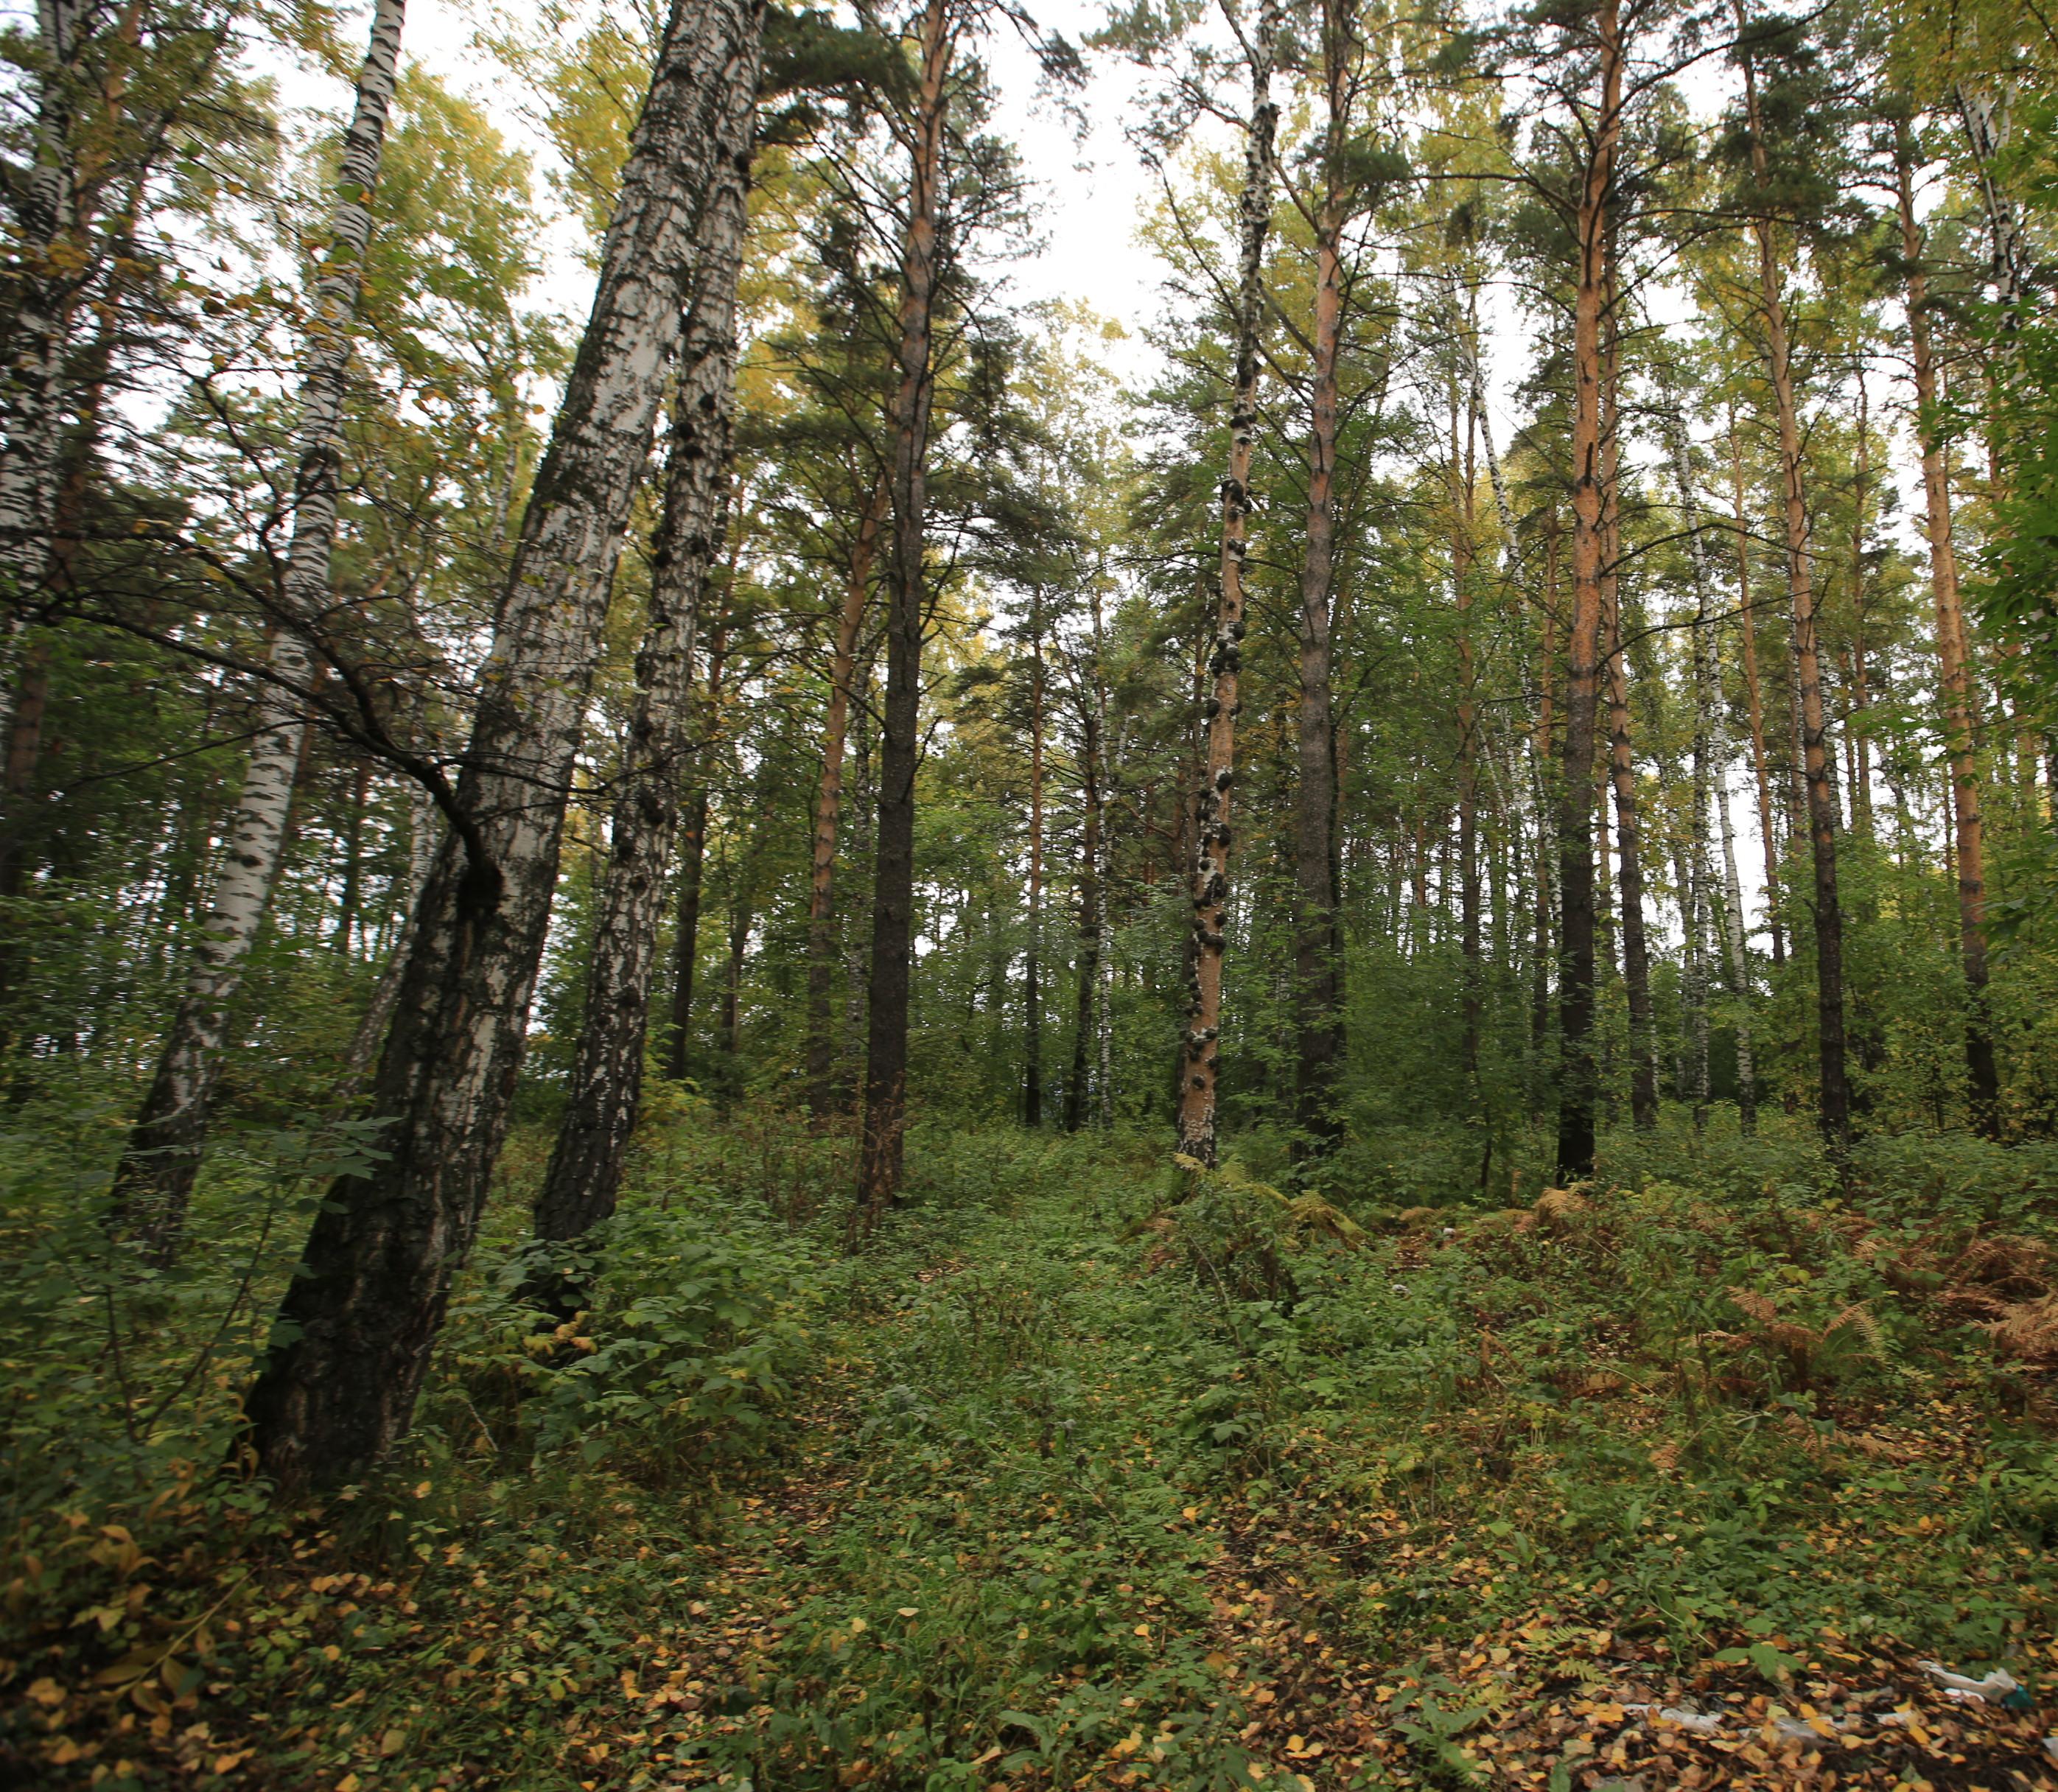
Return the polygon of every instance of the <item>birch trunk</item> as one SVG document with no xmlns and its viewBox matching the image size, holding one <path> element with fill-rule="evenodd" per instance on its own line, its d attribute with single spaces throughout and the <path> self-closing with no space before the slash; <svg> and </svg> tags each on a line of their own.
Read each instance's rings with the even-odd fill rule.
<svg viewBox="0 0 2058 1792">
<path fill-rule="evenodd" d="M 1752 983 L 1749 968 L 1743 906 L 1730 804 L 1726 753 L 1720 762 L 1716 789 L 1723 869 L 1725 903 L 1722 928 L 1732 981 L 1738 1003 L 1736 1031 L 1739 1127 L 1745 1137 L 1755 1134 L 1757 1095 L 1751 1021 Z"/>
<path fill-rule="evenodd" d="M 1340 178 L 1345 117 L 1345 74 L 1337 30 L 1325 18 L 1328 117 L 1325 189 L 1315 220 L 1316 288 L 1312 356 L 1308 509 L 1299 582 L 1301 601 L 1294 829 L 1297 1150 L 1318 1152 L 1338 1134 L 1333 1087 L 1342 1047 L 1339 981 L 1341 954 L 1334 874 L 1336 790 L 1332 681 L 1332 601 L 1336 526 L 1334 492 L 1338 421 L 1338 368 L 1342 310 L 1341 251 L 1345 206 Z"/>
<path fill-rule="evenodd" d="M 1913 188 L 1914 148 L 1905 119 L 1897 125 L 1896 157 L 1899 218 L 1906 280 L 1906 301 L 1933 588 L 1936 642 L 1946 728 L 1956 847 L 1961 960 L 1968 996 L 1965 1050 L 1973 1124 L 1986 1136 L 1996 1136 L 1999 1126 L 1999 1081 L 1988 1006 L 1987 942 L 1984 912 L 1983 819 L 1970 681 L 1969 640 L 1959 586 L 1948 474 L 1940 427 L 1937 382 L 1929 312 L 1923 234 L 1915 217 Z"/>
<path fill-rule="evenodd" d="M 340 450 L 351 341 L 387 117 L 395 86 L 403 0 L 377 0 L 339 174 L 328 251 L 315 286 L 303 355 L 293 529 L 280 592 L 283 618 L 273 637 L 243 786 L 228 826 L 225 852 L 180 1003 L 113 1182 L 111 1218 L 115 1229 L 141 1237 L 148 1259 L 161 1266 L 176 1257 L 206 1134 L 208 1103 L 220 1067 L 231 1006 L 278 876 L 296 771 L 307 741 L 308 721 L 298 693 L 308 685 L 312 663 L 304 631 L 316 626 L 328 606 L 340 483 Z"/>
<path fill-rule="evenodd" d="M 452 1277 L 467 1255 L 507 1122 L 554 884 L 565 811 L 606 613 L 609 574 L 650 439 L 691 288 L 692 248 L 718 156 L 740 153 L 720 129 L 736 64 L 754 60 L 763 12 L 755 0 L 681 1 L 669 16 L 602 252 L 596 297 L 545 459 L 537 474 L 487 662 L 452 819 L 463 848 L 441 858 L 419 905 L 401 995 L 373 1089 L 372 1111 L 390 1117 L 378 1165 L 331 1187 L 283 1303 L 279 1329 L 247 1404 L 258 1466 L 286 1491 L 346 1480 L 375 1460 L 407 1430 Z"/>
<path fill-rule="evenodd" d="M 4 373 L 0 375 L 0 600 L 5 600 L 5 654 L 0 657 L 0 688 L 12 690 L 15 645 L 27 611 L 44 585 L 50 563 L 61 447 L 63 365 L 70 320 L 77 300 L 80 279 L 67 248 L 77 223 L 76 117 L 80 56 L 93 8 L 84 0 L 38 0 L 32 162 L 18 178 L 15 197 L 19 242 L 10 280 L 12 300 Z"/>
<path fill-rule="evenodd" d="M 1788 586 L 1792 608 L 1802 725 L 1802 742 L 1814 875 L 1821 1129 L 1833 1154 L 1841 1155 L 1850 1142 L 1849 1099 L 1845 1063 L 1842 924 L 1837 860 L 1837 818 L 1822 690 L 1803 476 L 1803 451 L 1790 362 L 1786 315 L 1770 221 L 1762 215 L 1754 221 L 1767 343 L 1767 360 L 1777 412 L 1782 475 Z M 1762 188 L 1769 178 L 1753 62 L 1746 54 L 1743 70 L 1754 169 Z M 1742 0 L 1734 0 L 1739 32 L 1744 25 Z"/>
<path fill-rule="evenodd" d="M 926 616 L 927 475 L 934 390 L 933 311 L 945 252 L 941 237 L 948 82 L 958 37 L 952 0 L 928 0 L 922 18 L 916 98 L 903 124 L 909 161 L 905 236 L 902 244 L 896 387 L 892 404 L 893 523 L 889 569 L 886 688 L 883 709 L 863 1125 L 854 1225 L 868 1226 L 898 1198 L 904 1166 L 913 924 L 915 781 L 920 755 L 920 665 Z"/>
<path fill-rule="evenodd" d="M 650 1003 L 668 872 L 679 822 L 681 774 L 689 749 L 691 665 L 703 591 L 727 533 L 729 451 L 737 341 L 737 292 L 745 245 L 759 60 L 753 45 L 732 65 L 721 129 L 722 144 L 695 243 L 695 292 L 685 330 L 646 629 L 636 660 L 636 689 L 611 821 L 608 860 L 592 937 L 581 1032 L 554 1150 L 532 1210 L 535 1238 L 555 1243 L 577 1239 L 613 1213 L 641 1101 Z"/>
<path fill-rule="evenodd" d="M 1281 0 L 1261 0 L 1251 57 L 1252 105 L 1240 209 L 1240 256 L 1234 323 L 1234 367 L 1228 465 L 1222 484 L 1219 590 L 1209 672 L 1213 690 L 1206 705 L 1207 749 L 1202 783 L 1195 801 L 1195 854 L 1192 872 L 1191 980 L 1181 1075 L 1177 1148 L 1181 1154 L 1211 1168 L 1217 1162 L 1218 1078 L 1231 839 L 1230 821 L 1244 620 L 1243 563 L 1247 550 L 1250 468 L 1257 420 L 1256 401 L 1262 303 L 1262 256 L 1270 224 L 1277 108 L 1270 93 Z"/>
<path fill-rule="evenodd" d="M 884 522 L 888 493 L 884 480 L 875 483 L 862 511 L 852 547 L 833 652 L 812 836 L 808 940 L 808 1034 L 806 1070 L 808 1107 L 816 1121 L 826 1120 L 836 1106 L 834 1082 L 836 1049 L 833 1030 L 832 1000 L 836 971 L 836 924 L 834 881 L 851 692 L 879 531 Z"/>
</svg>

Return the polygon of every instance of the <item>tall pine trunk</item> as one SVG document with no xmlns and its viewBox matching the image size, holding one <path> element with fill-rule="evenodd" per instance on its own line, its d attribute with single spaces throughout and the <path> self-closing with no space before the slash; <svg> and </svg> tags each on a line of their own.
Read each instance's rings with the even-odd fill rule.
<svg viewBox="0 0 2058 1792">
<path fill-rule="evenodd" d="M 851 693 L 880 529 L 884 523 L 888 494 L 886 483 L 876 482 L 864 506 L 852 544 L 832 654 L 812 842 L 808 940 L 808 1035 L 805 1065 L 809 1111 L 817 1121 L 827 1119 L 836 1106 L 835 1071 L 837 1053 L 832 1012 L 836 964 L 835 874 Z"/>
<path fill-rule="evenodd" d="M 863 1123 L 855 1218 L 860 1227 L 875 1221 L 898 1196 L 904 1165 L 913 926 L 915 782 L 920 754 L 920 662 L 926 617 L 927 471 L 934 389 L 933 312 L 944 249 L 940 237 L 949 75 L 957 40 L 951 0 L 928 0 L 920 28 L 920 62 L 914 105 L 903 121 L 909 164 L 905 233 L 902 246 L 896 387 L 892 405 L 893 521 L 889 564 L 886 687 L 883 710 Z"/>
<path fill-rule="evenodd" d="M 694 296 L 686 325 L 645 634 L 636 658 L 636 694 L 618 772 L 606 871 L 590 944 L 582 1027 L 553 1153 L 532 1208 L 534 1236 L 554 1243 L 577 1239 L 614 1211 L 642 1087 L 650 992 L 689 742 L 691 670 L 702 594 L 725 534 L 737 344 L 737 297 L 745 245 L 758 62 L 754 47 L 731 66 L 719 157 L 697 232 Z"/>
<path fill-rule="evenodd" d="M 1577 269 L 1574 303 L 1571 573 L 1574 599 L 1567 642 L 1563 757 L 1559 823 L 1560 1081 L 1556 1168 L 1563 1182 L 1591 1175 L 1594 1164 L 1599 1081 L 1595 1051 L 1596 950 L 1594 798 L 1606 521 L 1602 340 L 1608 300 L 1615 161 L 1620 133 L 1623 62 L 1617 0 L 1599 0 L 1594 19 L 1599 52 L 1599 104 L 1575 216 Z"/>
<path fill-rule="evenodd" d="M 1837 816 L 1823 701 L 1809 543 L 1802 437 L 1790 359 L 1786 317 L 1770 218 L 1762 215 L 1753 221 L 1766 334 L 1767 363 L 1777 415 L 1782 473 L 1788 592 L 1791 602 L 1814 880 L 1817 984 L 1820 1127 L 1833 1154 L 1841 1154 L 1850 1142 L 1849 1099 L 1846 1067 L 1842 924 L 1837 858 Z M 1746 54 L 1744 71 L 1753 168 L 1762 189 L 1770 179 L 1753 63 Z M 1742 0 L 1735 0 L 1739 32 L 1744 26 Z"/>
<path fill-rule="evenodd" d="M 1332 612 L 1336 534 L 1335 483 L 1338 426 L 1338 364 L 1342 331 L 1341 238 L 1345 219 L 1342 161 L 1348 124 L 1343 35 L 1326 5 L 1322 18 L 1326 113 L 1323 190 L 1315 216 L 1315 298 L 1311 370 L 1307 515 L 1299 581 L 1300 596 L 1297 776 L 1293 813 L 1295 914 L 1297 1105 L 1301 1149 L 1319 1150 L 1337 1134 L 1334 1087 L 1342 1045 L 1339 973 L 1341 956 L 1335 884 L 1336 789 L 1332 666 Z"/>
<path fill-rule="evenodd" d="M 327 253 L 316 284 L 303 354 L 293 531 L 281 582 L 282 618 L 274 634 L 242 788 L 226 828 L 227 846 L 181 1000 L 113 1182 L 112 1224 L 141 1237 L 151 1261 L 167 1263 L 177 1254 L 205 1140 L 208 1104 L 220 1067 L 231 1006 L 270 899 L 282 858 L 288 812 L 309 725 L 300 697 L 313 666 L 305 634 L 327 610 L 340 484 L 340 439 L 351 343 L 388 113 L 396 84 L 403 0 L 378 0 L 344 143 Z"/>
<path fill-rule="evenodd" d="M 1906 302 L 1933 586 L 1936 642 L 1947 733 L 1957 856 L 1961 960 L 1969 999 L 1965 1047 L 1972 1117 L 1976 1128 L 1991 1138 L 1999 1131 L 1999 1081 L 1988 1006 L 1988 964 L 1984 908 L 1983 824 L 1965 620 L 1960 592 L 1923 256 L 1924 237 L 1914 213 L 1913 180 L 1915 157 L 1910 129 L 1905 119 L 1897 122 L 1896 161 L 1901 232 L 1906 280 Z"/>
<path fill-rule="evenodd" d="M 1262 304 L 1262 256 L 1270 224 L 1277 109 L 1269 91 L 1281 16 L 1280 0 L 1262 0 L 1251 55 L 1252 104 L 1239 216 L 1239 275 L 1233 322 L 1234 350 L 1229 457 L 1222 491 L 1218 602 L 1207 674 L 1213 689 L 1206 706 L 1207 747 L 1202 785 L 1195 797 L 1195 853 L 1192 872 L 1191 979 L 1182 1064 L 1178 1151 L 1210 1168 L 1216 1163 L 1223 973 L 1231 844 L 1230 820 L 1245 617 L 1244 562 L 1247 551 L 1250 468 L 1257 422 L 1257 397 Z"/>
<path fill-rule="evenodd" d="M 680 0 L 669 15 L 606 240 L 594 306 L 533 490 L 494 633 L 451 817 L 459 842 L 443 854 L 419 903 L 400 997 L 372 1090 L 371 1111 L 388 1118 L 379 1162 L 332 1185 L 285 1296 L 274 1341 L 246 1405 L 258 1465 L 284 1489 L 334 1484 L 374 1463 L 407 1428 L 453 1277 L 468 1254 L 506 1127 L 550 908 L 567 799 L 602 638 L 611 567 L 650 442 L 691 290 L 692 250 L 718 157 L 741 152 L 721 130 L 736 64 L 754 60 L 763 12 L 756 0 Z"/>
</svg>

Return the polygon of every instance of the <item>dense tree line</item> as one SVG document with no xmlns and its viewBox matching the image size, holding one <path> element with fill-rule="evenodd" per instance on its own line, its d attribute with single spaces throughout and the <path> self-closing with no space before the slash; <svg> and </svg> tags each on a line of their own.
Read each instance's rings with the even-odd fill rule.
<svg viewBox="0 0 2058 1792">
<path fill-rule="evenodd" d="M 257 1461 L 288 1486 L 348 1478 L 401 1436 L 512 1125 L 549 1130 L 526 1293 L 563 1319 L 616 1198 L 650 1079 L 799 1107 L 853 1139 L 852 1242 L 904 1197 L 909 1126 L 927 1113 L 1013 1114 L 1029 1126 L 1150 1127 L 1202 1165 L 1229 1139 L 1332 1193 L 1397 1188 L 1489 1201 L 1589 1175 L 1608 1128 L 1740 1127 L 1806 1114 L 1838 1158 L 1861 1130 L 1960 1126 L 2006 1141 L 2058 1126 L 2052 944 L 2053 440 L 2052 37 L 2035 8 L 1841 5 L 1802 14 L 1652 0 L 1404 15 L 1369 0 L 1117 14 L 1083 46 L 979 0 L 828 14 L 737 0 L 566 16 L 489 46 L 555 161 L 548 191 L 480 109 L 405 63 L 399 0 L 379 0 L 360 62 L 324 14 L 52 0 L 10 38 L 0 515 L 8 746 L 0 807 L 0 1031 L 18 1107 L 108 1115 L 103 1226 L 145 1275 L 203 1244 L 210 1130 L 254 1122 L 334 1125 L 359 1142 L 321 1201 L 246 1406 Z M 1004 273 L 1034 232 L 1035 187 L 995 125 L 995 42 L 1026 42 L 1058 102 L 1099 62 L 1132 70 L 1166 289 L 1153 390 L 1122 390 L 1089 312 L 1011 301 Z M 594 294 L 584 320 L 546 315 L 533 298 L 553 206 L 586 228 Z M 340 133 L 297 121 L 262 71 L 293 55 L 353 99 Z"/>
</svg>

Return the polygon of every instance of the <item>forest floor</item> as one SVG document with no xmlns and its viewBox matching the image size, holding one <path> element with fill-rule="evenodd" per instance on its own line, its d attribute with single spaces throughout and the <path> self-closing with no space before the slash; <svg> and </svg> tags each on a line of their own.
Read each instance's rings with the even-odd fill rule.
<svg viewBox="0 0 2058 1792">
<path fill-rule="evenodd" d="M 916 1202 L 849 1255 L 804 1197 L 828 1147 L 761 1138 L 657 1156 L 613 1243 L 617 1285 L 583 1324 L 542 1338 L 506 1302 L 492 1246 L 456 1309 L 415 1463 L 310 1519 L 185 1477 L 111 1530 L 81 1508 L 14 1553 L 0 1766 L 38 1786 L 391 1788 L 1264 1787 L 2058 1786 L 2046 1677 L 2058 1677 L 2058 1483 L 2043 1369 L 2000 1347 L 2051 1302 L 2048 1246 L 1992 1218 L 1894 1219 L 1891 1199 L 1717 1201 L 1672 1185 L 1552 1197 L 1524 1214 L 1344 1212 L 1225 1174 L 1175 1205 L 1147 1158 L 1016 1134 L 934 1135 Z M 1974 1680 L 2003 1667 L 2024 1690 L 1957 1697 L 1921 1664 L 1935 1655 Z"/>
</svg>

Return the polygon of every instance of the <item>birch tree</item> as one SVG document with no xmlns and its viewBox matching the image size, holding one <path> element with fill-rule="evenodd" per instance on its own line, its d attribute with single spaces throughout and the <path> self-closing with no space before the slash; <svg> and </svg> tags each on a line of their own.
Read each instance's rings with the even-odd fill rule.
<svg viewBox="0 0 2058 1792">
<path fill-rule="evenodd" d="M 181 999 L 113 1182 L 113 1225 L 141 1234 L 150 1259 L 163 1264 L 176 1254 L 206 1133 L 208 1102 L 220 1068 L 232 1003 L 272 895 L 309 721 L 301 699 L 314 666 L 308 638 L 328 608 L 341 473 L 340 447 L 352 339 L 385 134 L 396 81 L 404 0 L 378 0 L 343 149 L 327 248 L 312 292 L 302 360 L 292 532 L 279 593 L 280 608 L 242 789 L 227 826 L 224 856 Z"/>
<path fill-rule="evenodd" d="M 419 903 L 400 999 L 373 1087 L 372 1111 L 390 1117 L 379 1163 L 333 1185 L 315 1223 L 247 1408 L 258 1464 L 283 1488 L 332 1484 L 375 1462 L 407 1428 L 451 1281 L 471 1246 L 522 1059 L 586 701 L 600 649 L 610 571 L 677 344 L 693 272 L 693 246 L 720 157 L 742 153 L 721 131 L 737 67 L 755 60 L 764 14 L 757 0 L 679 1 L 668 17 L 602 253 L 597 293 L 545 459 L 538 472 L 479 685 L 478 707 L 452 814 L 455 832 Z"/>
<path fill-rule="evenodd" d="M 1244 173 L 1238 209 L 1238 276 L 1232 311 L 1233 376 L 1228 460 L 1221 488 L 1219 580 L 1207 676 L 1210 689 L 1204 709 L 1207 741 L 1202 785 L 1194 796 L 1194 859 L 1190 875 L 1192 910 L 1188 1019 L 1182 1046 L 1177 1138 L 1179 1153 L 1211 1168 L 1217 1161 L 1221 1037 L 1231 845 L 1230 810 L 1245 618 L 1244 562 L 1247 558 L 1252 458 L 1257 430 L 1263 255 L 1271 221 L 1277 108 L 1270 90 L 1283 13 L 1278 0 L 1261 0 L 1254 31 L 1242 41 L 1252 84 Z"/>
<path fill-rule="evenodd" d="M 718 154 L 695 243 L 695 289 L 685 333 L 646 630 L 636 660 L 637 689 L 612 811 L 606 870 L 592 940 L 582 1028 L 555 1146 L 533 1208 L 535 1237 L 552 1243 L 578 1239 L 613 1211 L 640 1103 L 650 992 L 669 865 L 680 814 L 680 792 L 690 715 L 688 701 L 697 622 L 709 570 L 719 561 L 728 519 L 729 464 L 737 347 L 737 292 L 744 252 L 761 46 L 751 38 L 727 69 Z"/>
</svg>

